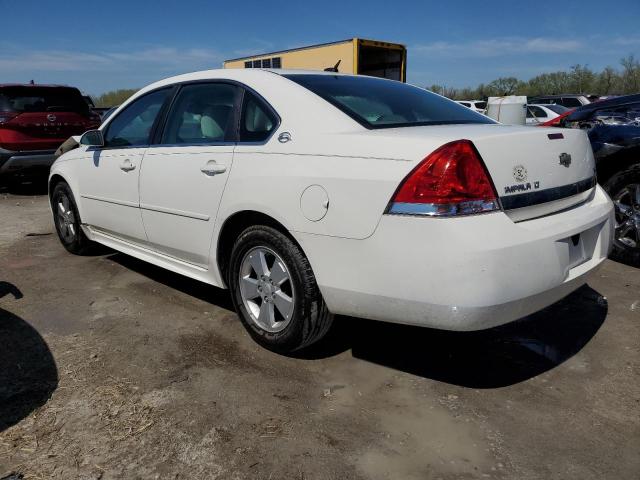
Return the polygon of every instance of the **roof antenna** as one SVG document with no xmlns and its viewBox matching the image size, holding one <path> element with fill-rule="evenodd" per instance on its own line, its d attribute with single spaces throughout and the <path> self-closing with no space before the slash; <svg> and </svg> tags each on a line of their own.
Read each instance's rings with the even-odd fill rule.
<svg viewBox="0 0 640 480">
<path fill-rule="evenodd" d="M 329 67 L 324 69 L 324 71 L 329 72 L 334 72 L 338 73 L 338 68 L 341 62 L 341 60 L 338 60 L 334 67 Z"/>
</svg>

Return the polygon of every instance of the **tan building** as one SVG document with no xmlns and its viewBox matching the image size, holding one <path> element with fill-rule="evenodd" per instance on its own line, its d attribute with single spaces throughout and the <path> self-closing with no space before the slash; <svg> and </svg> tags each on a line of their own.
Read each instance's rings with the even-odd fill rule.
<svg viewBox="0 0 640 480">
<path fill-rule="evenodd" d="M 346 40 L 309 46 L 252 56 L 227 60 L 224 63 L 224 68 L 272 68 L 318 70 L 330 70 L 335 67 L 339 72 L 374 76 L 406 82 L 406 47 L 400 44 L 355 38 Z"/>
</svg>

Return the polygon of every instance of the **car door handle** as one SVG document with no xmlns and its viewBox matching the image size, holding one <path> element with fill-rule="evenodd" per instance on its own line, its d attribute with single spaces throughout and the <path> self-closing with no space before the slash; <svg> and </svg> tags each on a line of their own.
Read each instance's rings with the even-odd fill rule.
<svg viewBox="0 0 640 480">
<path fill-rule="evenodd" d="M 210 160 L 204 165 L 200 169 L 204 174 L 209 175 L 214 175 L 224 173 L 226 170 L 226 166 L 218 163 L 214 160 Z"/>
<path fill-rule="evenodd" d="M 120 165 L 120 169 L 126 172 L 133 170 L 136 168 L 136 165 L 132 163 L 129 159 L 125 159 Z"/>
</svg>

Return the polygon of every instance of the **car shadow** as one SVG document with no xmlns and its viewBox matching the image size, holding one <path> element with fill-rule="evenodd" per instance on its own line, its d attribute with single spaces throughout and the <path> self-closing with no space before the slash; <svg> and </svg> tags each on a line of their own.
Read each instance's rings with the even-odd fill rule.
<svg viewBox="0 0 640 480">
<path fill-rule="evenodd" d="M 495 388 L 509 386 L 529 379 L 554 368 L 578 353 L 595 335 L 605 320 L 608 309 L 606 300 L 598 292 L 585 285 L 556 304 L 520 320 L 486 330 L 467 332 L 458 332 L 392 324 L 339 316 L 331 333 L 325 340 L 300 355 L 303 358 L 321 358 L 350 348 L 354 357 L 422 377 L 470 388 Z"/>
<path fill-rule="evenodd" d="M 522 382 L 554 368 L 578 353 L 597 332 L 605 320 L 608 310 L 607 302 L 600 294 L 588 286 L 584 286 L 559 302 L 523 319 L 490 329 L 470 332 L 457 332 L 387 323 L 349 317 L 337 316 L 331 329 L 324 339 L 308 348 L 288 356 L 308 360 L 318 360 L 335 356 L 349 350 L 353 357 L 429 379 L 472 388 L 498 388 Z M 126 255 L 116 253 L 107 257 L 122 266 L 186 294 L 228 310 L 234 310 L 228 291 L 179 275 Z"/>
<path fill-rule="evenodd" d="M 43 173 L 40 174 L 22 177 L 10 177 L 0 178 L 0 194 L 9 194 L 17 196 L 37 196 L 46 195 L 48 191 L 48 179 L 47 174 Z"/>
<path fill-rule="evenodd" d="M 170 271 L 130 256 L 116 252 L 105 257 L 126 268 L 136 272 L 152 280 L 162 284 L 203 301 L 211 303 L 221 308 L 233 311 L 234 309 L 230 295 L 228 290 L 218 288 L 213 286 Z"/>
<path fill-rule="evenodd" d="M 58 386 L 58 377 L 57 368 L 52 354 L 45 341 L 36 330 L 21 318 L 5 309 L 0 308 L 0 338 L 3 344 L 0 350 L 0 432 L 14 425 L 26 417 L 36 409 L 45 404 Z M 0 298 L 11 295 L 16 299 L 22 298 L 22 294 L 19 289 L 9 282 L 0 282 Z"/>
</svg>

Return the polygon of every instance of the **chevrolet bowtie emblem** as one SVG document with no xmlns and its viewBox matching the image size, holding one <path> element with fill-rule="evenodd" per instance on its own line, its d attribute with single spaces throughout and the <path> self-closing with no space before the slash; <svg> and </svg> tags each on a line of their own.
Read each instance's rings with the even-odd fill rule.
<svg viewBox="0 0 640 480">
<path fill-rule="evenodd" d="M 563 153 L 559 155 L 559 161 L 560 165 L 561 165 L 568 168 L 570 166 L 572 159 L 570 154 L 566 153 Z"/>
</svg>

